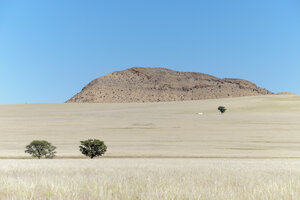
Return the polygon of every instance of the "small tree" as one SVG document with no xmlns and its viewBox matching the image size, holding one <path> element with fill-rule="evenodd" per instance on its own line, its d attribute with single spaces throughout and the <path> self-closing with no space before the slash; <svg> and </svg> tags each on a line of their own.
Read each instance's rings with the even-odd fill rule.
<svg viewBox="0 0 300 200">
<path fill-rule="evenodd" d="M 52 144 L 47 141 L 41 140 L 34 140 L 28 145 L 26 147 L 25 153 L 27 153 L 31 155 L 33 157 L 35 157 L 39 159 L 43 157 L 48 158 L 46 159 L 51 159 L 55 157 L 56 151 L 56 147 L 52 145 Z"/>
<path fill-rule="evenodd" d="M 90 140 L 81 141 L 80 140 L 81 144 L 79 147 L 82 154 L 86 156 L 91 158 L 92 160 L 95 157 L 103 155 L 106 151 L 107 150 L 107 146 L 103 143 L 105 142 L 95 139 L 88 139 Z"/>
<path fill-rule="evenodd" d="M 221 113 L 221 114 L 225 113 L 227 109 L 223 106 L 219 106 L 218 109 Z"/>
</svg>

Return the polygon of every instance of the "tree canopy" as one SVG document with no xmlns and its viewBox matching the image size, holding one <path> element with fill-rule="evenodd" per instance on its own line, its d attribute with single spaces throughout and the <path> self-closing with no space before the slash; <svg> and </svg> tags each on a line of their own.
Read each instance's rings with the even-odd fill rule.
<svg viewBox="0 0 300 200">
<path fill-rule="evenodd" d="M 89 140 L 81 141 L 81 145 L 79 147 L 82 154 L 86 156 L 91 158 L 92 160 L 95 157 L 101 156 L 106 152 L 107 148 L 107 147 L 104 143 L 104 142 L 97 139 L 87 139 Z"/>
<path fill-rule="evenodd" d="M 52 144 L 47 141 L 43 140 L 34 140 L 28 145 L 26 147 L 25 153 L 27 153 L 31 155 L 33 157 L 35 157 L 39 159 L 43 157 L 48 158 L 46 159 L 51 159 L 55 157 L 56 151 L 56 147 L 52 145 Z"/>
</svg>

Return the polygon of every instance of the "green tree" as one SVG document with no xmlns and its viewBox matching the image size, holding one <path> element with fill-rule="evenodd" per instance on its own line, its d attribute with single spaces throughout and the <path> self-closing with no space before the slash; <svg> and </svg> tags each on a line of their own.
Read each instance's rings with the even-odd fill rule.
<svg viewBox="0 0 300 200">
<path fill-rule="evenodd" d="M 104 142 L 97 139 L 87 139 L 89 140 L 81 141 L 80 140 L 81 144 L 79 147 L 82 154 L 86 156 L 91 158 L 92 160 L 95 156 L 96 157 L 103 155 L 106 152 L 107 148 L 107 147 L 104 143 Z"/>
<path fill-rule="evenodd" d="M 223 106 L 219 106 L 218 109 L 221 113 L 221 114 L 225 113 L 227 109 Z"/>
<path fill-rule="evenodd" d="M 56 147 L 52 145 L 52 144 L 47 141 L 43 140 L 34 140 L 28 145 L 26 147 L 25 153 L 27 153 L 31 155 L 33 157 L 35 157 L 39 159 L 43 157 L 48 158 L 46 159 L 51 159 L 55 157 L 56 151 Z"/>
</svg>

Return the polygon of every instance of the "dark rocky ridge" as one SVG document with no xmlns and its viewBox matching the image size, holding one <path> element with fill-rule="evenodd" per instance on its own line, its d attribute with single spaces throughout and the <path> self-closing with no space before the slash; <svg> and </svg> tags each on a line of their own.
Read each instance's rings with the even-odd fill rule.
<svg viewBox="0 0 300 200">
<path fill-rule="evenodd" d="M 242 79 L 230 79 L 228 78 L 222 79 L 202 73 L 188 72 L 180 72 L 171 70 L 164 68 L 143 68 L 137 67 L 121 71 L 117 71 L 96 79 L 83 88 L 81 92 L 77 94 L 66 102 L 109 103 L 147 102 L 174 101 L 199 100 L 204 99 L 210 99 L 232 97 L 253 96 L 273 94 L 269 91 L 257 86 L 253 83 Z"/>
</svg>

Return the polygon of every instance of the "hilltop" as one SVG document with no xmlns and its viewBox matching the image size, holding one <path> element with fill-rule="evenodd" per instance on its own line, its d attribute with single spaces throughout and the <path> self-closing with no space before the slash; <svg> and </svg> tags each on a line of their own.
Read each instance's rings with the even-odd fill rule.
<svg viewBox="0 0 300 200">
<path fill-rule="evenodd" d="M 201 73 L 191 72 L 181 72 L 163 68 L 146 68 L 136 67 L 120 71 L 113 72 L 94 80 L 82 89 L 83 90 L 67 101 L 69 103 L 73 103 L 77 102 L 82 103 L 116 103 L 149 102 L 182 101 L 208 99 L 214 99 L 230 97 L 255 96 L 273 94 L 269 91 L 259 87 L 253 83 L 246 80 L 227 78 L 223 79 Z"/>
</svg>

